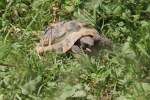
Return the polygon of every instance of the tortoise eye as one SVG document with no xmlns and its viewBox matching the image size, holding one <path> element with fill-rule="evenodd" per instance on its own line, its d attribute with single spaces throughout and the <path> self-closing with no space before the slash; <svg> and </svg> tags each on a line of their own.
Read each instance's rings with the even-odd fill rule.
<svg viewBox="0 0 150 100">
<path fill-rule="evenodd" d="M 82 46 L 80 46 L 82 49 L 91 48 L 92 46 L 88 44 L 84 44 L 86 43 L 80 45 Z"/>
</svg>

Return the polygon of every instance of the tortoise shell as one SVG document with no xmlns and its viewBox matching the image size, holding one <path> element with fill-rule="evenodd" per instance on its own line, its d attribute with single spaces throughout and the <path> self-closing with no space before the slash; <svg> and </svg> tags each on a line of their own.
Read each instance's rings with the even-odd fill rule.
<svg viewBox="0 0 150 100">
<path fill-rule="evenodd" d="M 74 21 L 70 21 L 66 22 L 68 21 L 64 22 L 66 21 L 51 24 L 46 30 L 40 41 L 41 42 L 37 45 L 36 50 L 38 53 L 42 53 L 48 51 L 54 51 L 58 53 L 65 53 L 69 51 L 77 41 L 83 37 L 88 36 L 93 37 L 91 38 L 95 41 L 105 41 L 102 36 L 100 36 L 96 29 L 95 29 L 91 27 L 87 24 L 82 22 L 73 20 Z"/>
</svg>

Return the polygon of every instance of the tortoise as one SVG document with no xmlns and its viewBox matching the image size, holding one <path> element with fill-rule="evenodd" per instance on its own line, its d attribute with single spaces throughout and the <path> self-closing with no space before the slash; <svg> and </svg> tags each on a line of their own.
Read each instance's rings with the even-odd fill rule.
<svg viewBox="0 0 150 100">
<path fill-rule="evenodd" d="M 41 39 L 36 48 L 36 51 L 40 54 L 41 54 L 47 51 L 54 51 L 57 53 L 66 53 L 70 51 L 71 51 L 74 53 L 79 53 L 82 51 L 89 53 L 93 51 L 93 49 L 98 48 L 96 47 L 104 48 L 102 47 L 111 48 L 112 46 L 112 44 L 110 40 L 103 36 L 99 34 L 97 30 L 93 28 L 86 23 L 81 21 L 73 20 L 69 21 L 63 21 L 55 23 L 53 23 L 45 30 L 44 34 Z"/>
</svg>

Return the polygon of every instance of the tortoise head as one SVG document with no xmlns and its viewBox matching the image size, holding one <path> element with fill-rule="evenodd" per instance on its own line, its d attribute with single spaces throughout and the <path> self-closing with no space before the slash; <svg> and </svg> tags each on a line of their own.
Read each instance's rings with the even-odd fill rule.
<svg viewBox="0 0 150 100">
<path fill-rule="evenodd" d="M 96 38 L 89 36 L 83 36 L 85 37 L 81 37 L 80 40 L 80 48 L 81 48 L 86 52 L 88 53 L 89 51 L 89 53 L 94 51 L 97 50 L 103 49 L 107 49 L 111 50 L 112 48 L 112 41 L 107 38 L 103 37 L 96 37 Z"/>
<path fill-rule="evenodd" d="M 94 46 L 94 39 L 92 37 L 88 36 L 83 36 L 85 37 L 81 37 L 80 40 L 80 49 L 81 47 L 84 51 L 85 49 L 85 52 L 92 52 L 91 48 Z"/>
</svg>

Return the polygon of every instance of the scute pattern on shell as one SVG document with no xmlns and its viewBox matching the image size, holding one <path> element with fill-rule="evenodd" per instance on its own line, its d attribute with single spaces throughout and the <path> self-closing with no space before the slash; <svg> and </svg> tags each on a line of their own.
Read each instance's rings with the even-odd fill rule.
<svg viewBox="0 0 150 100">
<path fill-rule="evenodd" d="M 78 21 L 72 20 L 74 21 L 63 22 L 65 21 L 52 24 L 48 28 L 45 32 L 44 36 L 41 39 L 40 43 L 37 45 L 36 50 L 38 53 L 42 53 L 48 51 L 54 51 L 58 53 L 65 53 L 71 49 L 71 48 L 76 42 L 78 40 L 82 37 L 85 36 L 90 36 L 94 39 L 97 40 L 101 40 L 103 39 L 96 30 L 96 29 L 88 27 L 89 26 L 85 23 Z"/>
</svg>

